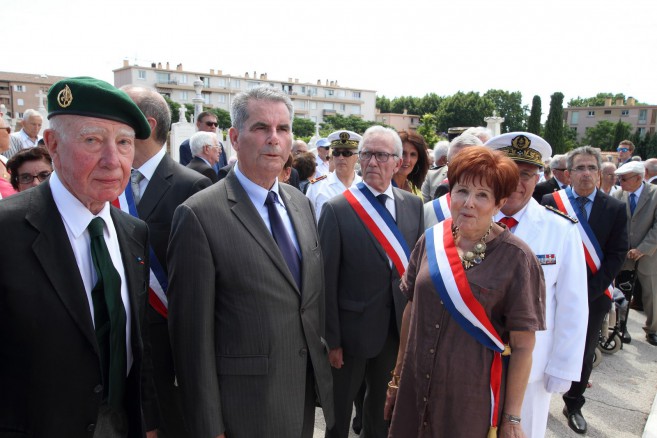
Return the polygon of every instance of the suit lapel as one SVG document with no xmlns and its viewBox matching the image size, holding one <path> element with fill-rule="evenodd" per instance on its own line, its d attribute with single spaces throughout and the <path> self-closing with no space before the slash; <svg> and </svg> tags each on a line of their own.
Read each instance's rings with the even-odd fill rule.
<svg viewBox="0 0 657 438">
<path fill-rule="evenodd" d="M 155 171 L 137 207 L 139 217 L 144 220 L 148 220 L 154 209 L 158 204 L 160 200 L 171 187 L 172 185 L 169 180 L 173 173 L 171 168 L 172 161 L 170 157 L 165 154 Z"/>
<path fill-rule="evenodd" d="M 230 172 L 225 179 L 225 187 L 227 191 L 227 199 L 232 203 L 231 210 L 246 229 L 253 237 L 256 243 L 263 248 L 274 264 L 293 287 L 298 291 L 295 280 L 292 276 L 286 263 L 277 245 L 267 227 L 244 189 L 239 182 L 235 173 Z M 294 227 L 298 230 L 298 227 L 293 220 Z"/>
<path fill-rule="evenodd" d="M 121 218 L 118 210 L 112 207 L 111 212 L 112 220 L 117 233 L 123 265 L 126 276 L 126 281 L 128 289 L 128 294 L 130 302 L 130 310 L 132 325 L 132 335 L 133 353 L 136 354 L 141 350 L 141 337 L 139 320 L 140 308 L 140 301 L 138 298 L 140 294 L 145 292 L 146 289 L 143 275 L 145 250 L 142 244 L 135 239 L 134 234 L 134 225 Z"/>
<path fill-rule="evenodd" d="M 89 304 L 77 263 L 62 219 L 53 198 L 48 181 L 33 190 L 26 218 L 29 223 L 37 229 L 39 233 L 32 246 L 34 252 L 51 282 L 60 299 L 72 318 L 97 352 L 97 344 Z"/>
<path fill-rule="evenodd" d="M 646 205 L 651 197 L 651 193 L 650 192 L 651 188 L 648 184 L 644 184 L 643 189 L 639 198 L 637 201 L 637 203 L 634 214 L 638 214 L 641 209 Z M 629 207 L 629 201 L 628 203 L 628 209 Z"/>
</svg>

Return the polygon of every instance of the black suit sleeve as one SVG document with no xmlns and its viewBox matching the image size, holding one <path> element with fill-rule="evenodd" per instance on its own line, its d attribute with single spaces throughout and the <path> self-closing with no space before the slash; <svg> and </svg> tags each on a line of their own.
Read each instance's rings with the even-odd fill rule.
<svg viewBox="0 0 657 438">
<path fill-rule="evenodd" d="M 332 204 L 328 202 L 323 205 L 318 226 L 320 242 L 324 264 L 325 280 L 326 288 L 325 286 L 326 340 L 330 349 L 341 348 L 341 338 L 340 321 L 338 305 L 338 288 L 341 254 L 341 241 L 340 230 L 337 217 Z"/>
<path fill-rule="evenodd" d="M 625 260 L 628 249 L 627 220 L 627 216 L 624 203 L 614 202 L 613 207 L 605 211 L 607 218 L 612 224 L 606 242 L 599 242 L 603 249 L 604 257 L 601 267 L 596 274 L 590 276 L 588 281 L 589 301 L 592 301 L 604 294 L 605 289 L 611 284 L 613 280 L 620 271 Z"/>
</svg>

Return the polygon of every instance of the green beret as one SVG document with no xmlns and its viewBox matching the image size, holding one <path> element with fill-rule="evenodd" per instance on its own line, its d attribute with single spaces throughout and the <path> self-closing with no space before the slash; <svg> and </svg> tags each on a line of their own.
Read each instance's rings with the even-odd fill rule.
<svg viewBox="0 0 657 438">
<path fill-rule="evenodd" d="M 151 131 L 149 123 L 141 111 L 125 92 L 104 81 L 89 77 L 75 77 L 62 80 L 52 85 L 48 92 L 48 119 L 58 115 L 74 115 L 99 118 L 111 120 L 125 124 L 133 128 L 137 139 L 145 139 L 149 138 Z"/>
</svg>

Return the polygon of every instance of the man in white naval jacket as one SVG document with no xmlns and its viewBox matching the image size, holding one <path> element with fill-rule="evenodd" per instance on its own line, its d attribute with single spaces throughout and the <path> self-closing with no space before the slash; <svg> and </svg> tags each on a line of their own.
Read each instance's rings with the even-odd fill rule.
<svg viewBox="0 0 657 438">
<path fill-rule="evenodd" d="M 506 204 L 494 219 L 498 222 L 506 223 L 511 232 L 525 241 L 535 253 L 543 269 L 546 287 L 546 318 L 547 330 L 536 333 L 536 342 L 533 353 L 532 367 L 522 407 L 521 424 L 527 437 L 541 438 L 545 436 L 551 396 L 555 392 L 563 393 L 570 388 L 571 382 L 580 380 L 588 316 L 587 274 L 582 243 L 575 219 L 542 206 L 531 197 L 539 178 L 538 172 L 544 158 L 551 157 L 551 147 L 544 139 L 531 133 L 515 132 L 501 135 L 490 139 L 485 145 L 504 153 L 519 165 L 520 179 L 517 190 L 510 196 Z"/>
</svg>

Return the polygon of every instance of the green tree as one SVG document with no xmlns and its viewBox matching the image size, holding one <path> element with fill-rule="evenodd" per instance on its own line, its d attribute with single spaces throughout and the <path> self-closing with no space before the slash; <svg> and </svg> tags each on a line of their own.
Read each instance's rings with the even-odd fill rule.
<svg viewBox="0 0 657 438">
<path fill-rule="evenodd" d="M 541 122 L 540 124 L 542 113 L 541 104 L 541 100 L 540 96 L 536 95 L 533 97 L 531 111 L 528 119 L 527 126 L 527 131 L 534 134 L 539 135 L 541 134 Z"/>
<path fill-rule="evenodd" d="M 420 125 L 417 129 L 417 132 L 422 135 L 428 147 L 431 148 L 440 140 L 437 134 L 436 123 L 436 119 L 435 115 L 429 113 L 425 114 L 421 117 Z"/>
<path fill-rule="evenodd" d="M 503 132 L 525 131 L 526 114 L 529 108 L 522 105 L 522 94 L 518 91 L 512 92 L 496 89 L 490 89 L 482 96 L 490 100 L 494 103 L 497 114 L 505 119 L 502 126 Z"/>
<path fill-rule="evenodd" d="M 390 99 L 384 96 L 377 96 L 376 99 L 376 108 L 380 110 L 381 113 L 390 113 L 391 111 L 391 103 Z"/>
<path fill-rule="evenodd" d="M 612 122 L 605 120 L 600 120 L 595 126 L 587 128 L 583 140 L 583 144 L 594 146 L 606 151 L 613 151 L 613 143 L 615 124 Z"/>
<path fill-rule="evenodd" d="M 417 115 L 422 116 L 429 113 L 435 113 L 444 99 L 445 98 L 441 97 L 434 93 L 429 93 L 420 99 Z"/>
<path fill-rule="evenodd" d="M 623 122 L 619 119 L 615 126 L 614 131 L 614 135 L 612 145 L 612 147 L 619 144 L 623 140 L 628 139 L 631 133 L 632 125 L 628 123 Z"/>
<path fill-rule="evenodd" d="M 324 117 L 324 121 L 320 125 L 320 134 L 324 137 L 337 130 L 343 129 L 352 131 L 361 134 L 368 128 L 373 125 L 383 125 L 382 123 L 364 120 L 356 116 L 352 115 L 346 117 L 340 114 L 336 114 L 334 115 Z"/>
<path fill-rule="evenodd" d="M 579 146 L 579 144 L 577 141 L 577 132 L 576 128 L 572 128 L 564 125 L 564 139 L 566 150 L 571 150 Z"/>
<path fill-rule="evenodd" d="M 311 119 L 295 117 L 293 121 L 293 131 L 296 138 L 301 137 L 312 137 L 315 132 L 315 123 Z"/>
<path fill-rule="evenodd" d="M 479 126 L 483 125 L 485 117 L 490 116 L 495 108 L 494 103 L 490 100 L 479 95 L 479 93 L 473 92 L 464 93 L 459 91 L 454 95 L 444 98 L 436 114 L 436 125 L 439 132 L 447 132 L 449 127 L 466 126 Z"/>
<path fill-rule="evenodd" d="M 391 111 L 389 112 L 402 114 L 406 110 L 408 114 L 421 115 L 420 106 L 420 98 L 409 96 L 401 96 L 401 97 L 393 99 L 391 103 Z"/>
<path fill-rule="evenodd" d="M 163 96 L 169 107 L 171 112 L 172 119 L 172 123 L 176 123 L 179 122 L 179 112 L 180 104 L 176 102 L 175 102 L 168 97 L 169 96 Z"/>
<path fill-rule="evenodd" d="M 564 136 L 563 100 L 565 96 L 560 92 L 555 92 L 551 97 L 550 108 L 545 126 L 545 132 L 544 139 L 552 146 L 553 154 L 563 154 L 567 152 Z"/>
</svg>

